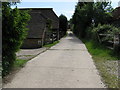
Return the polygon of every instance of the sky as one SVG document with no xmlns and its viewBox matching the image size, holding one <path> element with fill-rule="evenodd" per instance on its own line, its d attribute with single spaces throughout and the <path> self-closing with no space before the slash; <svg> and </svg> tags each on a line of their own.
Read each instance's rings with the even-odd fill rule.
<svg viewBox="0 0 120 90">
<path fill-rule="evenodd" d="M 17 4 L 17 7 L 20 8 L 53 8 L 54 12 L 58 15 L 56 16 L 60 16 L 61 14 L 65 15 L 68 19 L 69 20 L 72 16 L 74 12 L 75 8 L 75 4 L 76 5 L 78 0 L 22 0 L 21 3 Z M 120 0 L 112 0 L 112 4 L 113 8 L 114 8 L 118 7 L 118 3 Z"/>
</svg>

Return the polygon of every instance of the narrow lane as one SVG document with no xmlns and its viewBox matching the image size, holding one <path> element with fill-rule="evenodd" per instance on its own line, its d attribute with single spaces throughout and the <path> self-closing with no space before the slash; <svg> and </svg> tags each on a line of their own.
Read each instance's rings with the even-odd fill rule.
<svg viewBox="0 0 120 90">
<path fill-rule="evenodd" d="M 97 70 L 91 57 L 86 48 L 84 44 L 69 31 L 68 34 L 68 36 L 60 40 L 60 43 L 52 47 L 48 50 L 45 52 L 39 55 L 27 63 L 25 67 L 16 74 L 11 83 L 4 85 L 5 88 L 104 88 L 104 85 L 101 80 Z"/>
</svg>

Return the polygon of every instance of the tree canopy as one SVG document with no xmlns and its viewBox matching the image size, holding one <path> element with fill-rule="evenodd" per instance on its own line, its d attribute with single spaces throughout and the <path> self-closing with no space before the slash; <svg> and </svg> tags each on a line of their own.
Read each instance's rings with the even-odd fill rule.
<svg viewBox="0 0 120 90">
<path fill-rule="evenodd" d="M 100 24 L 104 24 L 109 22 L 112 16 L 111 11 L 112 13 L 112 9 L 113 10 L 111 6 L 111 2 L 78 2 L 75 8 L 75 10 L 74 14 L 72 18 L 72 22 L 74 25 L 73 32 L 78 36 L 83 38 L 85 37 L 87 32 L 86 31 L 87 28 L 93 24 L 96 26 L 100 23 Z"/>
</svg>

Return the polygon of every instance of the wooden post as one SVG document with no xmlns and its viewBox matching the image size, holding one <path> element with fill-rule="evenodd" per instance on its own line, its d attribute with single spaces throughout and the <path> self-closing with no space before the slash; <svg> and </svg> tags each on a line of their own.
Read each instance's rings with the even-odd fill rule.
<svg viewBox="0 0 120 90">
<path fill-rule="evenodd" d="M 54 42 L 53 31 L 52 33 L 52 44 Z"/>
<path fill-rule="evenodd" d="M 46 33 L 46 27 L 43 32 L 42 39 L 42 47 L 45 43 L 45 39 Z"/>
<path fill-rule="evenodd" d="M 119 34 L 115 34 L 114 39 L 114 45 L 113 46 L 114 50 L 118 50 L 120 43 L 120 35 Z"/>
<path fill-rule="evenodd" d="M 59 31 L 59 29 L 57 29 L 57 40 L 60 40 Z"/>
</svg>

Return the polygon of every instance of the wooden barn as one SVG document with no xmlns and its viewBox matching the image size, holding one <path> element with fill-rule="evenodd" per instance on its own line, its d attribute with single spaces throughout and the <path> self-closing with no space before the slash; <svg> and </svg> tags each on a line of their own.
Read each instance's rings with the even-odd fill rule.
<svg viewBox="0 0 120 90">
<path fill-rule="evenodd" d="M 120 27 L 120 7 L 117 7 L 113 12 L 113 22 L 115 26 Z"/>
<path fill-rule="evenodd" d="M 44 44 L 45 40 L 45 34 L 48 30 L 48 20 L 52 21 L 51 22 L 51 26 L 52 30 L 57 32 L 59 33 L 59 19 L 57 15 L 55 13 L 52 8 L 27 8 L 23 9 L 19 9 L 22 10 L 30 10 L 31 19 L 28 24 L 28 27 L 29 29 L 27 37 L 24 41 L 23 46 L 22 44 L 22 48 L 36 48 L 40 47 Z M 57 35 L 59 36 L 59 34 Z"/>
</svg>

